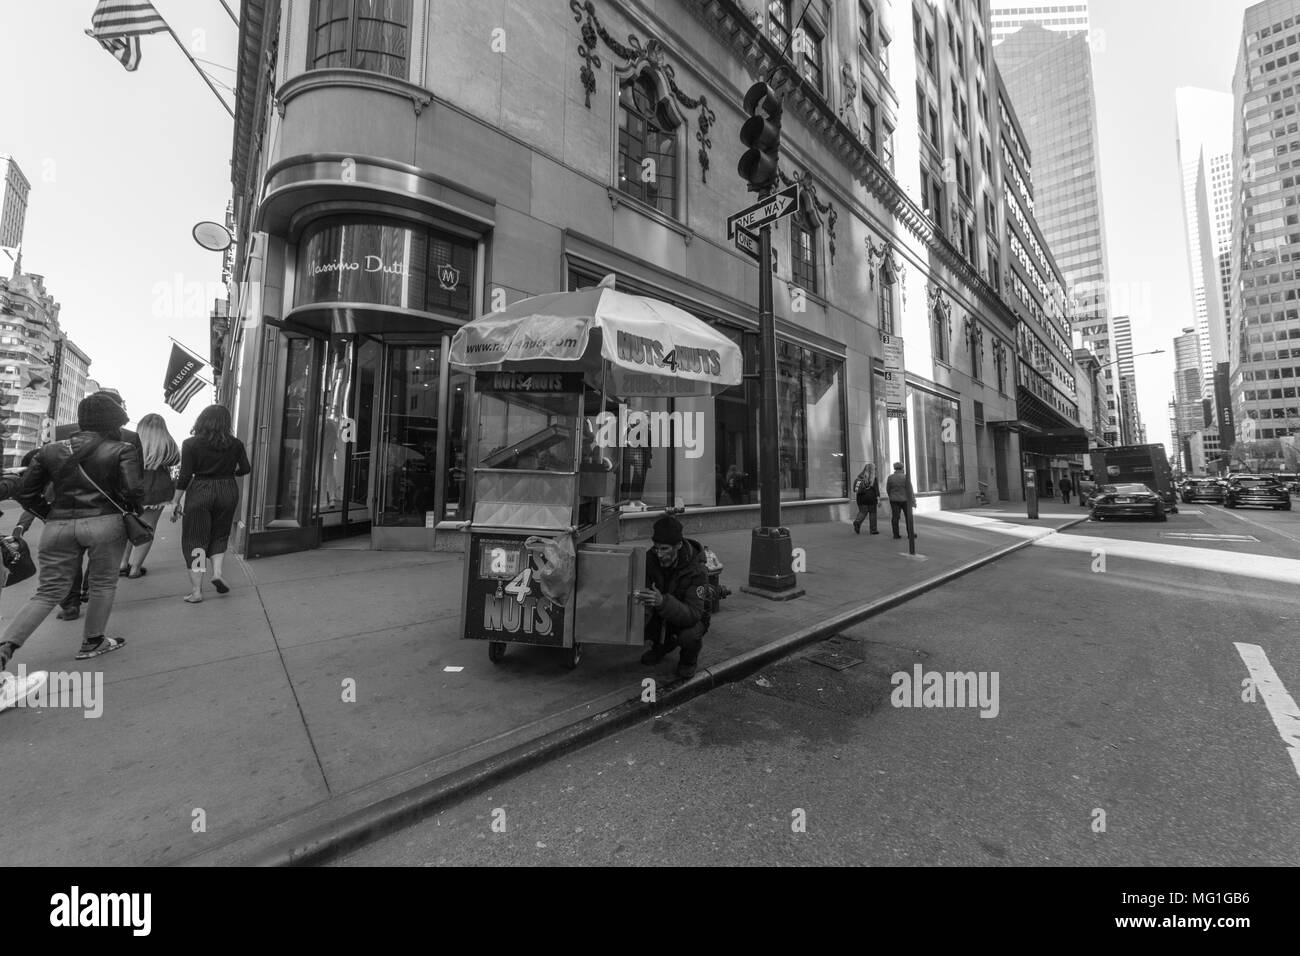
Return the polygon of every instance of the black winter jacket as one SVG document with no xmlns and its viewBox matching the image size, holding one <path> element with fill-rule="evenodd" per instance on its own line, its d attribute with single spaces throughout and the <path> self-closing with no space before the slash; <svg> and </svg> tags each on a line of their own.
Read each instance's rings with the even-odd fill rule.
<svg viewBox="0 0 1300 956">
<path fill-rule="evenodd" d="M 646 587 L 653 585 L 664 595 L 664 604 L 654 612 L 675 630 L 689 628 L 704 620 L 706 625 L 711 598 L 703 548 L 696 540 L 685 539 L 675 564 L 668 568 L 663 567 L 652 553 L 646 556 Z"/>
<path fill-rule="evenodd" d="M 140 452 L 135 446 L 127 442 L 109 439 L 95 432 L 79 432 L 66 440 L 53 442 L 41 448 L 24 474 L 15 497 L 18 502 L 45 521 L 95 517 L 119 513 L 118 509 L 82 476 L 78 463 L 101 489 L 129 511 L 137 511 L 143 490 Z M 45 490 L 49 483 L 53 484 L 53 503 L 46 501 Z"/>
</svg>

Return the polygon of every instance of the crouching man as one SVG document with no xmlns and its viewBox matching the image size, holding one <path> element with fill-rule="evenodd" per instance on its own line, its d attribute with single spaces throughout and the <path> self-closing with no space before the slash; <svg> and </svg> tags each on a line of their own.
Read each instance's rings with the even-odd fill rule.
<svg viewBox="0 0 1300 956">
<path fill-rule="evenodd" d="M 653 525 L 653 547 L 646 567 L 647 589 L 634 591 L 634 596 L 647 610 L 644 638 L 653 645 L 641 658 L 642 664 L 655 665 L 674 650 L 681 647 L 676 674 L 684 679 L 694 676 L 704 635 L 708 629 L 711 597 L 703 548 L 696 542 L 684 539 L 682 525 L 672 516 L 664 516 Z"/>
</svg>

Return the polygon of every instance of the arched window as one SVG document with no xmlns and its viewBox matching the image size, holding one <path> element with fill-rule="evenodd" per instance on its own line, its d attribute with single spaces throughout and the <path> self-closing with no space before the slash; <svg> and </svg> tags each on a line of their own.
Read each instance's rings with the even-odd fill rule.
<svg viewBox="0 0 1300 956">
<path fill-rule="evenodd" d="M 879 289 L 879 329 L 886 334 L 894 334 L 893 288 L 894 276 L 887 263 L 882 263 L 879 269 L 878 279 Z"/>
<path fill-rule="evenodd" d="M 933 324 L 934 358 L 947 363 L 949 350 L 948 321 L 944 310 L 940 304 L 936 304 L 932 310 Z"/>
<path fill-rule="evenodd" d="M 411 20 L 411 0 L 315 0 L 312 6 L 312 28 L 313 46 L 309 60 L 311 69 L 352 68 L 405 79 L 408 75 L 409 35 Z"/>
<path fill-rule="evenodd" d="M 816 294 L 818 290 L 817 261 L 817 229 L 810 216 L 801 213 L 791 217 L 791 248 L 792 278 L 795 284 L 807 291 Z"/>
<path fill-rule="evenodd" d="M 659 97 L 654 82 L 644 72 L 622 83 L 620 95 L 619 122 L 619 189 L 670 216 L 677 217 L 678 165 L 677 135 L 661 114 L 658 104 Z"/>
</svg>

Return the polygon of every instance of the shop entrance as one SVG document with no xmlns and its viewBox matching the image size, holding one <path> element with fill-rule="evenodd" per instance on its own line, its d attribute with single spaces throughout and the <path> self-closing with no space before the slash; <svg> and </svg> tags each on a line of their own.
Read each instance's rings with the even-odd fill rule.
<svg viewBox="0 0 1300 956">
<path fill-rule="evenodd" d="M 376 397 L 383 347 L 379 340 L 366 336 L 343 336 L 330 339 L 326 354 L 319 470 L 314 516 L 320 526 L 322 541 L 369 533 L 373 518 L 373 476 L 376 459 L 374 438 L 378 426 Z"/>
<path fill-rule="evenodd" d="M 323 541 L 368 534 L 376 527 L 426 527 L 427 516 L 434 513 L 439 439 L 438 424 L 442 352 L 441 343 L 393 344 L 372 336 L 332 336 L 327 351 L 323 397 L 321 444 L 314 515 Z"/>
</svg>

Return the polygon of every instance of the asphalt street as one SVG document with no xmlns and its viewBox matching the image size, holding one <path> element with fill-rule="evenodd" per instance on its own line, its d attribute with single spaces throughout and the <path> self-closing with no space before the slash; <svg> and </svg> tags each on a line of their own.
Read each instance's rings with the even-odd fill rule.
<svg viewBox="0 0 1300 956">
<path fill-rule="evenodd" d="M 1300 719 L 1291 712 L 1300 689 L 1300 580 L 1300 522 L 1295 513 L 1230 511 L 1214 505 L 1189 505 L 1167 522 L 1089 522 L 970 574 L 792 659 L 493 789 L 342 858 L 339 865 L 773 864 L 1046 865 L 1296 865 L 1300 858 Z M 978 691 L 963 701 L 949 674 L 973 673 Z M 916 706 L 900 706 L 903 686 L 917 689 Z"/>
</svg>

